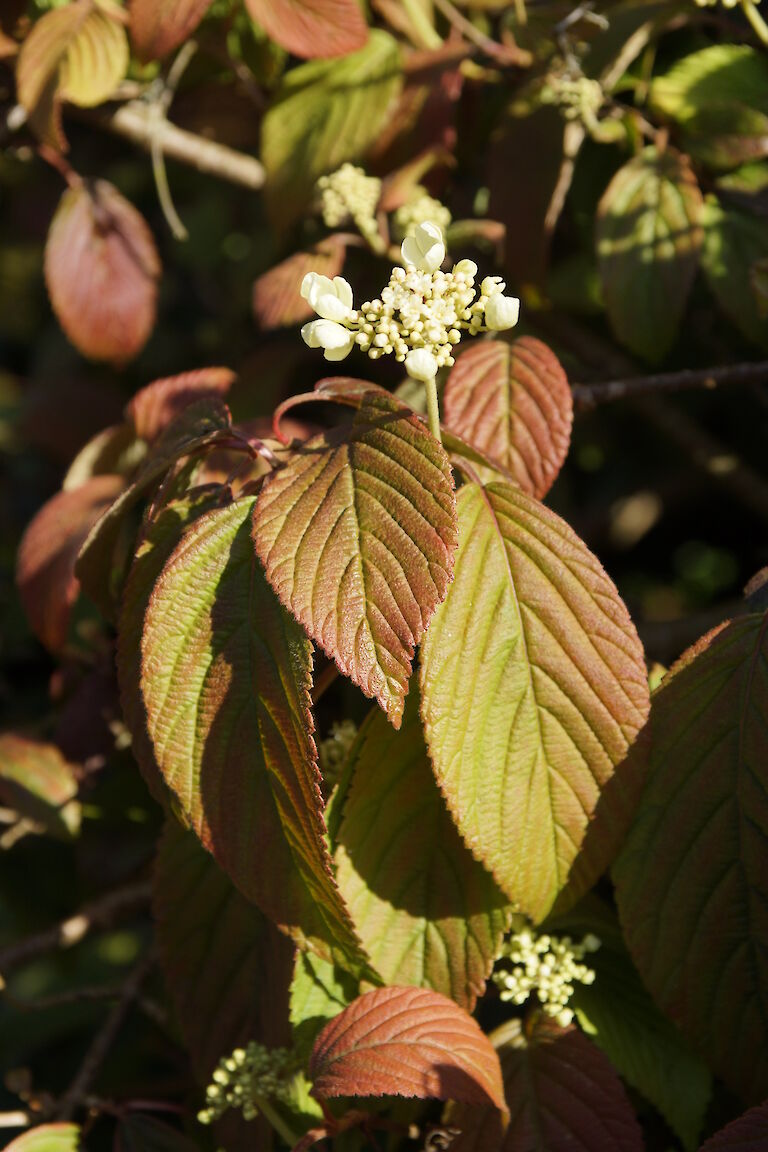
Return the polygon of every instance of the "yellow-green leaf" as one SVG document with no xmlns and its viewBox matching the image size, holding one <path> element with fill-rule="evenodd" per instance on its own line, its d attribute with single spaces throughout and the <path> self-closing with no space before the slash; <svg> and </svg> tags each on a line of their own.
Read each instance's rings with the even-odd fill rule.
<svg viewBox="0 0 768 1152">
<path fill-rule="evenodd" d="M 707 282 L 721 310 L 752 343 L 761 348 L 768 349 L 768 316 L 761 307 L 754 291 L 752 270 L 756 261 L 768 259 L 768 232 L 764 217 L 729 205 L 713 196 L 708 196 L 703 214 L 704 242 L 702 265 Z"/>
</svg>

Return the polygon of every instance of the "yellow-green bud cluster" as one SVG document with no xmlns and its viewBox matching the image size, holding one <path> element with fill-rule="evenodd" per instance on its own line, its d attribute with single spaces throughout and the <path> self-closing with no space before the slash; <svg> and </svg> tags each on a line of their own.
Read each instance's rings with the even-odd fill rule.
<svg viewBox="0 0 768 1152">
<path fill-rule="evenodd" d="M 335 172 L 317 179 L 317 188 L 320 196 L 323 219 L 328 228 L 338 228 L 352 220 L 362 235 L 367 238 L 377 234 L 376 210 L 381 192 L 381 181 L 377 178 L 367 176 L 364 170 L 346 162 Z"/>
<path fill-rule="evenodd" d="M 432 222 L 443 230 L 447 229 L 451 222 L 452 217 L 449 209 L 439 201 L 432 197 L 423 186 L 417 185 L 414 190 L 413 196 L 396 210 L 392 219 L 394 235 L 400 240 L 408 236 L 413 235 L 419 226 L 427 222 Z"/>
<path fill-rule="evenodd" d="M 564 1028 L 573 1021 L 573 1012 L 568 1005 L 577 982 L 588 985 L 594 982 L 595 972 L 582 962 L 587 954 L 596 951 L 600 946 L 600 940 L 590 933 L 577 943 L 567 936 L 557 937 L 546 934 L 538 935 L 521 914 L 515 914 L 512 935 L 505 945 L 502 958 L 509 961 L 513 967 L 499 969 L 493 973 L 493 980 L 499 988 L 501 1000 L 521 1005 L 534 994 L 546 1013 L 554 1018 Z"/>
<path fill-rule="evenodd" d="M 575 78 L 560 77 L 544 88 L 541 94 L 541 103 L 558 105 L 565 119 L 572 120 L 594 118 L 604 103 L 604 94 L 599 81 L 583 76 Z"/>
<path fill-rule="evenodd" d="M 296 1056 L 289 1050 L 280 1048 L 270 1049 L 251 1041 L 246 1048 L 236 1048 L 229 1057 L 222 1058 L 212 1076 L 212 1082 L 206 1089 L 206 1107 L 197 1114 L 201 1124 L 211 1124 L 230 1108 L 240 1109 L 246 1120 L 252 1120 L 259 1114 L 254 1098 L 265 1097 L 275 1100 L 287 1100 L 289 1096 L 288 1082 L 297 1069 Z"/>
<path fill-rule="evenodd" d="M 319 763 L 326 791 L 335 784 L 340 769 L 347 757 L 357 735 L 357 727 L 352 720 L 346 719 L 338 723 L 333 723 L 329 736 L 320 742 L 318 748 Z"/>
</svg>

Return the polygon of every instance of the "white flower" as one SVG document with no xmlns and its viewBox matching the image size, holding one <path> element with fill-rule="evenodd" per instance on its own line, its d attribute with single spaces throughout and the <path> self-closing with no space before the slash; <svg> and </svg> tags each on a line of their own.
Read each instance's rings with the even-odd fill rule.
<svg viewBox="0 0 768 1152">
<path fill-rule="evenodd" d="M 520 302 L 517 298 L 505 296 L 499 293 L 491 296 L 485 307 L 485 323 L 488 328 L 495 331 L 501 331 L 513 328 L 519 322 Z"/>
<path fill-rule="evenodd" d="M 338 361 L 343 359 L 348 355 L 355 343 L 355 333 L 350 331 L 340 324 L 328 319 L 319 319 L 305 324 L 301 330 L 302 337 L 307 345 L 311 348 L 323 347 L 325 360 Z"/>
<path fill-rule="evenodd" d="M 342 322 L 349 318 L 352 311 L 353 295 L 351 286 L 343 277 L 337 276 L 332 280 L 321 274 L 310 272 L 305 275 L 301 287 L 301 295 L 321 318 L 331 321 Z"/>
<path fill-rule="evenodd" d="M 402 258 L 406 268 L 410 266 L 431 274 L 439 269 L 445 258 L 446 251 L 441 230 L 437 225 L 428 222 L 418 226 L 413 235 L 408 237 L 402 242 L 401 249 Z"/>
<path fill-rule="evenodd" d="M 418 348 L 408 353 L 405 359 L 405 368 L 408 375 L 414 379 L 425 382 L 434 378 L 438 369 L 438 364 L 434 355 L 425 348 Z"/>
</svg>

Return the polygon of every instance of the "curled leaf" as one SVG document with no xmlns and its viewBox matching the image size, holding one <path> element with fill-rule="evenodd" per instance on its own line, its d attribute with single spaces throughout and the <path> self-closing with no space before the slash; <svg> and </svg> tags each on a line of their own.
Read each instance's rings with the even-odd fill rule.
<svg viewBox="0 0 768 1152">
<path fill-rule="evenodd" d="M 136 393 L 126 408 L 126 418 L 133 424 L 136 435 L 142 439 L 151 443 L 190 405 L 208 397 L 222 397 L 227 394 L 236 377 L 230 369 L 223 367 L 209 367 L 154 381 Z"/>
</svg>

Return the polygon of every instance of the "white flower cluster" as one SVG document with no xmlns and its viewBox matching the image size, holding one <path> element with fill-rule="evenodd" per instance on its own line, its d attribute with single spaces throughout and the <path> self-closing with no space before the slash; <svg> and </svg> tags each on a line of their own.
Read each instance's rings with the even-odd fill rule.
<svg viewBox="0 0 768 1152">
<path fill-rule="evenodd" d="M 302 337 L 311 348 L 323 347 L 326 360 L 343 360 L 356 344 L 373 360 L 392 353 L 412 378 L 423 381 L 432 380 L 440 367 L 454 364 L 453 350 L 466 330 L 471 336 L 487 330 L 502 331 L 516 326 L 519 315 L 519 299 L 504 295 L 505 284 L 499 277 L 485 277 L 478 292 L 475 283 L 478 267 L 472 260 L 462 260 L 449 272 L 439 271 L 446 255 L 441 231 L 434 223 L 424 223 L 402 242 L 401 252 L 405 267 L 393 268 L 389 283 L 381 292 L 381 297 L 362 304 L 359 310 L 354 310 L 352 288 L 343 277 L 328 278 L 315 273 L 306 274 L 300 292 L 320 318 L 303 326 Z"/>
<path fill-rule="evenodd" d="M 316 185 L 320 195 L 322 216 L 327 227 L 336 228 L 352 220 L 365 239 L 377 235 L 376 209 L 381 195 L 381 182 L 378 178 L 367 176 L 364 170 L 349 163 L 346 163 L 333 173 L 320 177 Z"/>
<path fill-rule="evenodd" d="M 572 1022 L 574 1013 L 568 1006 L 576 982 L 589 985 L 594 982 L 595 972 L 582 962 L 587 954 L 596 951 L 600 946 L 600 939 L 589 933 L 579 944 L 566 936 L 558 938 L 547 934 L 537 935 L 523 916 L 516 914 L 513 921 L 513 933 L 505 945 L 502 957 L 512 963 L 513 967 L 495 971 L 492 978 L 500 990 L 501 1000 L 521 1005 L 534 993 L 545 1012 L 556 1019 L 563 1028 Z"/>
<path fill-rule="evenodd" d="M 397 208 L 393 216 L 393 229 L 397 238 L 404 238 L 414 234 L 420 225 L 431 222 L 443 230 L 447 229 L 452 220 L 451 211 L 439 201 L 431 196 L 423 186 L 416 185 L 412 197 L 404 204 Z"/>
<path fill-rule="evenodd" d="M 545 87 L 541 94 L 541 102 L 547 104 L 558 105 L 564 118 L 568 120 L 593 119 L 604 103 L 603 89 L 597 80 L 583 76 L 575 78 L 561 77 L 554 83 Z"/>
<path fill-rule="evenodd" d="M 252 1120 L 259 1114 L 254 1099 L 261 1096 L 279 1100 L 289 1098 L 288 1081 L 297 1069 L 296 1057 L 290 1050 L 281 1048 L 269 1049 L 252 1041 L 246 1048 L 236 1048 L 229 1057 L 222 1058 L 212 1076 L 212 1083 L 206 1088 L 206 1106 L 198 1115 L 199 1123 L 212 1124 L 229 1108 L 239 1108 L 246 1120 Z"/>
<path fill-rule="evenodd" d="M 331 728 L 330 735 L 318 744 L 318 753 L 320 766 L 325 792 L 335 784 L 340 768 L 345 761 L 357 735 L 357 727 L 352 720 L 346 719 L 338 723 L 334 723 Z"/>
</svg>

